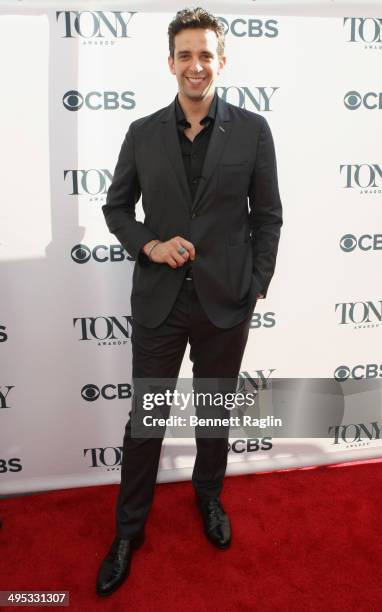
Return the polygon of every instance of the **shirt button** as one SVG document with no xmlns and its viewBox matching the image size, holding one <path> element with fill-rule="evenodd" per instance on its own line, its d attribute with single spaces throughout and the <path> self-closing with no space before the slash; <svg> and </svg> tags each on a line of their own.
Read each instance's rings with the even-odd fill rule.
<svg viewBox="0 0 382 612">
<path fill-rule="evenodd" d="M 192 213 L 191 215 L 191 219 L 195 219 L 197 217 L 197 213 Z"/>
</svg>

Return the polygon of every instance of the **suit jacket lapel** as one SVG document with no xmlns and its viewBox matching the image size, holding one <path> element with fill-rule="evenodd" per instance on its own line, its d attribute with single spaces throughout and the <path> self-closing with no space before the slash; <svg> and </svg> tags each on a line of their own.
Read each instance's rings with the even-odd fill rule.
<svg viewBox="0 0 382 612">
<path fill-rule="evenodd" d="M 231 125 L 229 110 L 227 105 L 220 97 L 218 100 L 216 116 L 203 168 L 202 174 L 194 200 L 192 203 L 192 209 L 196 208 L 208 184 L 208 182 L 220 159 L 229 138 L 232 123 Z"/>
<path fill-rule="evenodd" d="M 179 142 L 179 137 L 177 131 L 175 108 L 175 99 L 166 109 L 161 119 L 162 125 L 162 142 L 165 153 L 168 157 L 173 167 L 177 179 L 184 194 L 188 209 L 190 211 L 192 201 L 186 175 Z"/>
</svg>

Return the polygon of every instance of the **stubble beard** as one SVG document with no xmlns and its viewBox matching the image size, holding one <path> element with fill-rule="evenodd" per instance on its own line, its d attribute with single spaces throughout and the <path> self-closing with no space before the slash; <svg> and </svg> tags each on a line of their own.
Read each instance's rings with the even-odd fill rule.
<svg viewBox="0 0 382 612">
<path fill-rule="evenodd" d="M 210 81 L 204 88 L 200 93 L 191 91 L 190 90 L 187 82 L 185 83 L 185 87 L 180 90 L 183 95 L 190 100 L 195 101 L 201 101 L 207 97 L 214 92 L 215 86 L 214 81 Z"/>
</svg>

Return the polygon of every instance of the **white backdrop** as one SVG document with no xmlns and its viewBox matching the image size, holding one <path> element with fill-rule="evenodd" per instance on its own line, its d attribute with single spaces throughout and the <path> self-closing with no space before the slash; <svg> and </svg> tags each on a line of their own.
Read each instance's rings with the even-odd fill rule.
<svg viewBox="0 0 382 612">
<path fill-rule="evenodd" d="M 167 68 L 167 27 L 180 3 L 140 3 L 141 10 L 97 3 L 5 3 L 0 18 L 0 49 L 2 58 L 1 133 L 2 200 L 0 214 L 0 269 L 1 273 L 0 332 L 0 487 L 3 494 L 119 481 L 123 433 L 130 406 L 131 363 L 130 340 L 131 324 L 130 295 L 133 264 L 106 228 L 101 210 L 124 136 L 131 121 L 167 105 L 176 94 L 176 81 Z M 294 395 L 287 406 L 277 403 L 276 413 L 285 415 L 291 437 L 246 438 L 243 432 L 231 438 L 228 473 L 252 472 L 381 456 L 381 351 L 382 307 L 381 284 L 382 224 L 381 91 L 382 13 L 354 2 L 355 12 L 329 13 L 324 3 L 290 3 L 293 15 L 265 13 L 261 3 L 240 2 L 242 13 L 234 14 L 223 1 L 204 3 L 225 21 L 228 62 L 218 84 L 218 94 L 230 102 L 266 116 L 271 127 L 276 146 L 284 219 L 276 272 L 266 300 L 258 301 L 240 376 L 248 382 L 286 378 L 293 382 Z M 163 481 L 190 478 L 194 457 L 194 440 L 166 439 L 158 478 Z M 180 377 L 192 375 L 187 351 Z M 312 422 L 323 437 L 306 437 Z M 312 379 L 322 379 L 318 401 Z M 311 4 L 316 10 L 307 17 L 305 8 Z"/>
</svg>

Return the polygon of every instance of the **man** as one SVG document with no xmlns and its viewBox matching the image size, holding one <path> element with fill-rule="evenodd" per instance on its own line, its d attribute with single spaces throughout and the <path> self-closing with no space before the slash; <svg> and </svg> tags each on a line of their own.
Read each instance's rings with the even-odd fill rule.
<svg viewBox="0 0 382 612">
<path fill-rule="evenodd" d="M 132 337 L 133 382 L 144 379 L 177 379 L 186 347 L 190 341 L 194 383 L 208 379 L 237 381 L 254 307 L 258 298 L 265 297 L 274 270 L 282 219 L 273 141 L 267 122 L 259 115 L 236 107 L 218 98 L 215 90 L 216 80 L 225 65 L 223 25 L 215 17 L 201 8 L 180 10 L 169 26 L 169 67 L 178 84 L 178 95 L 169 106 L 132 123 L 124 140 L 104 210 L 108 228 L 135 259 L 131 300 L 133 322 Z M 131 417 L 143 410 L 136 393 L 124 437 L 121 482 L 116 511 L 116 537 L 100 568 L 97 580 L 97 594 L 106 596 L 116 590 L 128 576 L 133 551 L 143 543 L 145 522 L 152 503 L 162 442 L 162 437 L 136 437 L 132 432 Z M 220 437 L 196 437 L 197 452 L 192 480 L 206 536 L 217 548 L 226 549 L 231 541 L 230 521 L 219 499 L 227 462 L 227 434 Z M 145 218 L 143 224 L 135 219 L 135 206 L 141 195 Z"/>
</svg>

